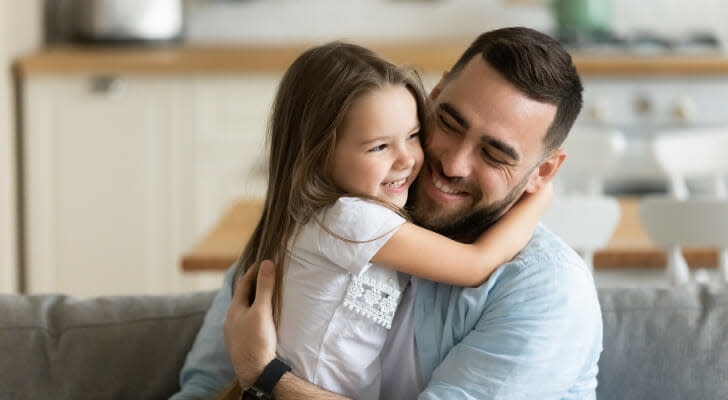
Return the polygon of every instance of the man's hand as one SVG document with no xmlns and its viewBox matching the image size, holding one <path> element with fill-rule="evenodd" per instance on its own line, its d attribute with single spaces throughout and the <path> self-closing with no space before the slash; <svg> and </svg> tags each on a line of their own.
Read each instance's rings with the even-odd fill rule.
<svg viewBox="0 0 728 400">
<path fill-rule="evenodd" d="M 254 282 L 254 268 L 250 268 L 246 273 L 237 283 L 223 327 L 225 343 L 238 379 L 242 388 L 252 385 L 261 373 L 266 365 L 274 358 L 277 344 L 277 339 L 271 302 L 275 283 L 275 265 L 270 261 L 266 260 L 261 263 L 258 269 L 258 274 L 255 300 L 251 306 L 248 301 Z"/>
</svg>

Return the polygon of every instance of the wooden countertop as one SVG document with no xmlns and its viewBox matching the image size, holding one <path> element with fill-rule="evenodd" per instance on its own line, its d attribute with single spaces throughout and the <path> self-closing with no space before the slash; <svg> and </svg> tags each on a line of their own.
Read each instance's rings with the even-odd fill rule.
<svg viewBox="0 0 728 400">
<path fill-rule="evenodd" d="M 196 245 L 182 257 L 181 268 L 185 271 L 223 271 L 229 268 L 239 256 L 258 221 L 262 208 L 262 202 L 257 200 L 241 200 L 233 205 L 222 217 L 218 224 Z M 637 211 L 638 198 L 623 198 L 619 200 L 622 214 L 620 222 L 606 248 L 596 252 L 594 258 L 594 269 L 649 268 L 664 268 L 666 260 L 665 253 L 662 249 L 653 246 L 639 222 Z M 683 253 L 689 265 L 693 267 L 709 267 L 714 268 L 717 264 L 718 257 L 716 249 L 686 248 Z"/>
<path fill-rule="evenodd" d="M 283 46 L 188 46 L 160 48 L 64 47 L 46 49 L 18 60 L 15 67 L 22 76 L 57 74 L 204 74 L 281 73 L 308 46 L 307 44 Z M 581 74 L 613 76 L 626 75 L 728 75 L 728 56 L 722 54 L 679 56 L 592 55 L 574 54 L 574 62 Z M 425 72 L 439 72 L 449 69 L 469 43 L 466 39 L 443 42 L 392 44 L 365 44 L 397 64 L 410 64 Z"/>
</svg>

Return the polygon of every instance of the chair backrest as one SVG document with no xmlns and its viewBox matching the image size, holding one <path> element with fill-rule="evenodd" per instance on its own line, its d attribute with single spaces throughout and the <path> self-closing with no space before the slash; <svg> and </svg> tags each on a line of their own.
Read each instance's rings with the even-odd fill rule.
<svg viewBox="0 0 728 400">
<path fill-rule="evenodd" d="M 681 251 L 682 246 L 695 247 L 716 248 L 718 252 L 718 271 L 720 279 L 728 283 L 728 200 L 714 199 L 678 199 L 666 196 L 644 198 L 640 204 L 639 211 L 640 219 L 651 240 L 658 246 L 665 248 L 667 255 L 667 264 L 666 269 L 669 279 L 675 284 L 683 284 L 690 281 L 690 271 Z"/>
<path fill-rule="evenodd" d="M 697 178 L 712 178 L 711 191 L 712 196 L 718 198 L 728 198 L 725 179 L 728 174 L 728 126 L 699 129 L 689 129 L 662 131 L 653 139 L 652 149 L 655 160 L 660 168 L 670 180 L 670 192 L 674 198 L 684 199 L 690 196 L 684 179 Z"/>
<path fill-rule="evenodd" d="M 556 195 L 551 206 L 542 217 L 542 222 L 563 239 L 568 244 L 578 250 L 585 249 L 598 249 L 606 246 L 613 234 L 619 221 L 621 212 L 619 204 L 614 198 L 595 196 L 571 195 L 566 196 Z"/>
<path fill-rule="evenodd" d="M 639 208 L 640 219 L 653 243 L 659 246 L 668 247 L 676 245 L 694 247 L 714 247 L 719 248 L 728 247 L 728 201 L 722 200 L 698 199 L 686 201 L 663 197 L 648 197 L 641 201 Z"/>
<path fill-rule="evenodd" d="M 564 182 L 568 189 L 578 188 L 577 192 L 593 195 L 601 195 L 603 191 L 603 178 L 609 174 L 622 156 L 626 147 L 626 139 L 621 131 L 613 129 L 593 127 L 579 127 L 572 130 L 562 147 L 567 150 L 567 157 L 557 176 L 560 182 Z"/>
</svg>

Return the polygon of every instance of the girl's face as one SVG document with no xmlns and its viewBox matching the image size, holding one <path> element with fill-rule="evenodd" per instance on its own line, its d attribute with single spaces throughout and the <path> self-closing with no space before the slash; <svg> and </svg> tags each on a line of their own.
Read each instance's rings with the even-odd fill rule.
<svg viewBox="0 0 728 400">
<path fill-rule="evenodd" d="M 334 182 L 346 191 L 354 195 L 369 195 L 402 207 L 406 204 L 409 187 L 416 177 L 422 165 L 423 155 L 419 137 L 420 127 L 415 99 L 404 86 L 397 85 L 379 88 L 356 99 L 346 114 L 339 130 L 335 148 L 332 175 Z"/>
</svg>

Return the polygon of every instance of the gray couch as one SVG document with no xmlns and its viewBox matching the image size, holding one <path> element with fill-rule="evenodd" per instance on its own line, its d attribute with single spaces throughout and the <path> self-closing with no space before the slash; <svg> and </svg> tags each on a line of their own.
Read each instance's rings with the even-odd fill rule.
<svg viewBox="0 0 728 400">
<path fill-rule="evenodd" d="M 214 294 L 205 292 L 179 296 L 153 297 L 108 297 L 82 301 L 60 296 L 0 296 L 0 399 L 165 399 L 178 389 L 178 373 Z M 604 349 L 600 362 L 598 396 L 600 400 L 619 399 L 728 399 L 728 288 L 712 288 L 697 285 L 674 289 L 599 289 L 604 321 Z"/>
</svg>

